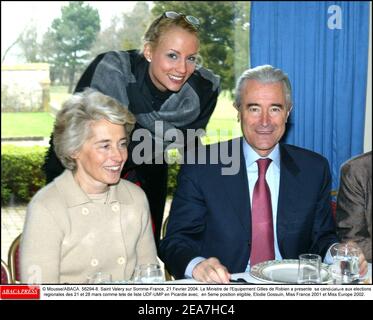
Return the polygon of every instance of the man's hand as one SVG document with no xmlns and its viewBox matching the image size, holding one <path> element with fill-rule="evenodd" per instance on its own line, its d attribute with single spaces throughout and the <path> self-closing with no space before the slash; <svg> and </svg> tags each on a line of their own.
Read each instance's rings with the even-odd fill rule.
<svg viewBox="0 0 373 320">
<path fill-rule="evenodd" d="M 361 249 L 356 242 L 352 241 L 348 241 L 346 244 L 350 247 L 355 248 L 360 251 L 359 256 L 359 273 L 360 277 L 361 277 L 365 276 L 368 270 L 368 263 Z"/>
<path fill-rule="evenodd" d="M 231 276 L 226 267 L 222 265 L 218 259 L 213 257 L 205 260 L 197 264 L 193 270 L 192 275 L 195 280 L 203 282 L 212 283 L 229 283 L 229 281 Z"/>
<path fill-rule="evenodd" d="M 367 262 L 363 253 L 360 253 L 359 256 L 359 274 L 361 277 L 365 276 L 368 270 L 368 262 Z"/>
</svg>

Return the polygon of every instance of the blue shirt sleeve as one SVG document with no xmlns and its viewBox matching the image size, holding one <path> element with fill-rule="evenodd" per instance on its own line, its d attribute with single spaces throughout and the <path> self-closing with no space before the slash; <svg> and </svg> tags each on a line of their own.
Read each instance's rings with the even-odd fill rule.
<svg viewBox="0 0 373 320">
<path fill-rule="evenodd" d="M 192 259 L 187 266 L 184 274 L 186 279 L 190 279 L 193 278 L 192 273 L 196 265 L 201 262 L 207 259 L 202 257 L 201 257 L 197 257 L 193 259 Z"/>
<path fill-rule="evenodd" d="M 339 243 L 333 243 L 335 244 L 331 245 L 327 251 L 326 256 L 325 254 L 324 260 L 323 262 L 327 264 L 333 264 L 333 257 L 331 253 L 331 248 L 335 245 Z"/>
</svg>

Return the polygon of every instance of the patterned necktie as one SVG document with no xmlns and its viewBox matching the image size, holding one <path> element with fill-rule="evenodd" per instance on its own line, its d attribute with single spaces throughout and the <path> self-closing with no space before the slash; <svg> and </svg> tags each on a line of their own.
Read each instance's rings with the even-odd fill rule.
<svg viewBox="0 0 373 320">
<path fill-rule="evenodd" d="M 274 239 L 273 230 L 272 211 L 270 189 L 265 179 L 265 175 L 271 161 L 269 158 L 257 160 L 258 166 L 258 178 L 253 191 L 252 210 L 252 237 L 250 261 L 250 265 L 253 266 L 258 263 L 265 261 L 274 259 Z"/>
</svg>

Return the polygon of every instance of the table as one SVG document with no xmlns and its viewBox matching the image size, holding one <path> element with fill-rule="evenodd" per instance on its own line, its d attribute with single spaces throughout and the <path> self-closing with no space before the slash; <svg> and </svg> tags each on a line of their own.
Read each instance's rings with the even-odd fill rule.
<svg viewBox="0 0 373 320">
<path fill-rule="evenodd" d="M 236 280 L 240 278 L 242 278 L 246 280 L 249 284 L 261 284 L 268 283 L 250 276 L 252 275 L 248 272 L 244 272 L 242 273 L 238 273 L 232 274 L 232 279 Z M 182 279 L 180 280 L 170 281 L 166 283 L 175 284 L 191 284 L 202 283 L 198 281 L 193 279 Z M 368 271 L 363 280 L 370 280 L 370 283 L 372 283 L 372 264 L 368 262 Z"/>
</svg>

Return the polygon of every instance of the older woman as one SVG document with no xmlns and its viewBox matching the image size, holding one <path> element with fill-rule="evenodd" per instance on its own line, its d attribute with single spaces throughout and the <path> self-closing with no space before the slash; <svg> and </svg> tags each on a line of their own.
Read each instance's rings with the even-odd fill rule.
<svg viewBox="0 0 373 320">
<path fill-rule="evenodd" d="M 54 129 L 54 142 L 56 154 L 65 168 L 64 172 L 37 193 L 29 204 L 21 244 L 21 282 L 26 283 L 86 283 L 88 277 L 99 272 L 111 273 L 112 281 L 129 280 L 137 264 L 157 263 L 156 250 L 151 225 L 148 202 L 144 192 L 133 183 L 119 178 L 127 157 L 128 138 L 135 122 L 134 116 L 115 99 L 87 88 L 83 93 L 74 94 L 64 105 L 57 116 Z"/>
</svg>

